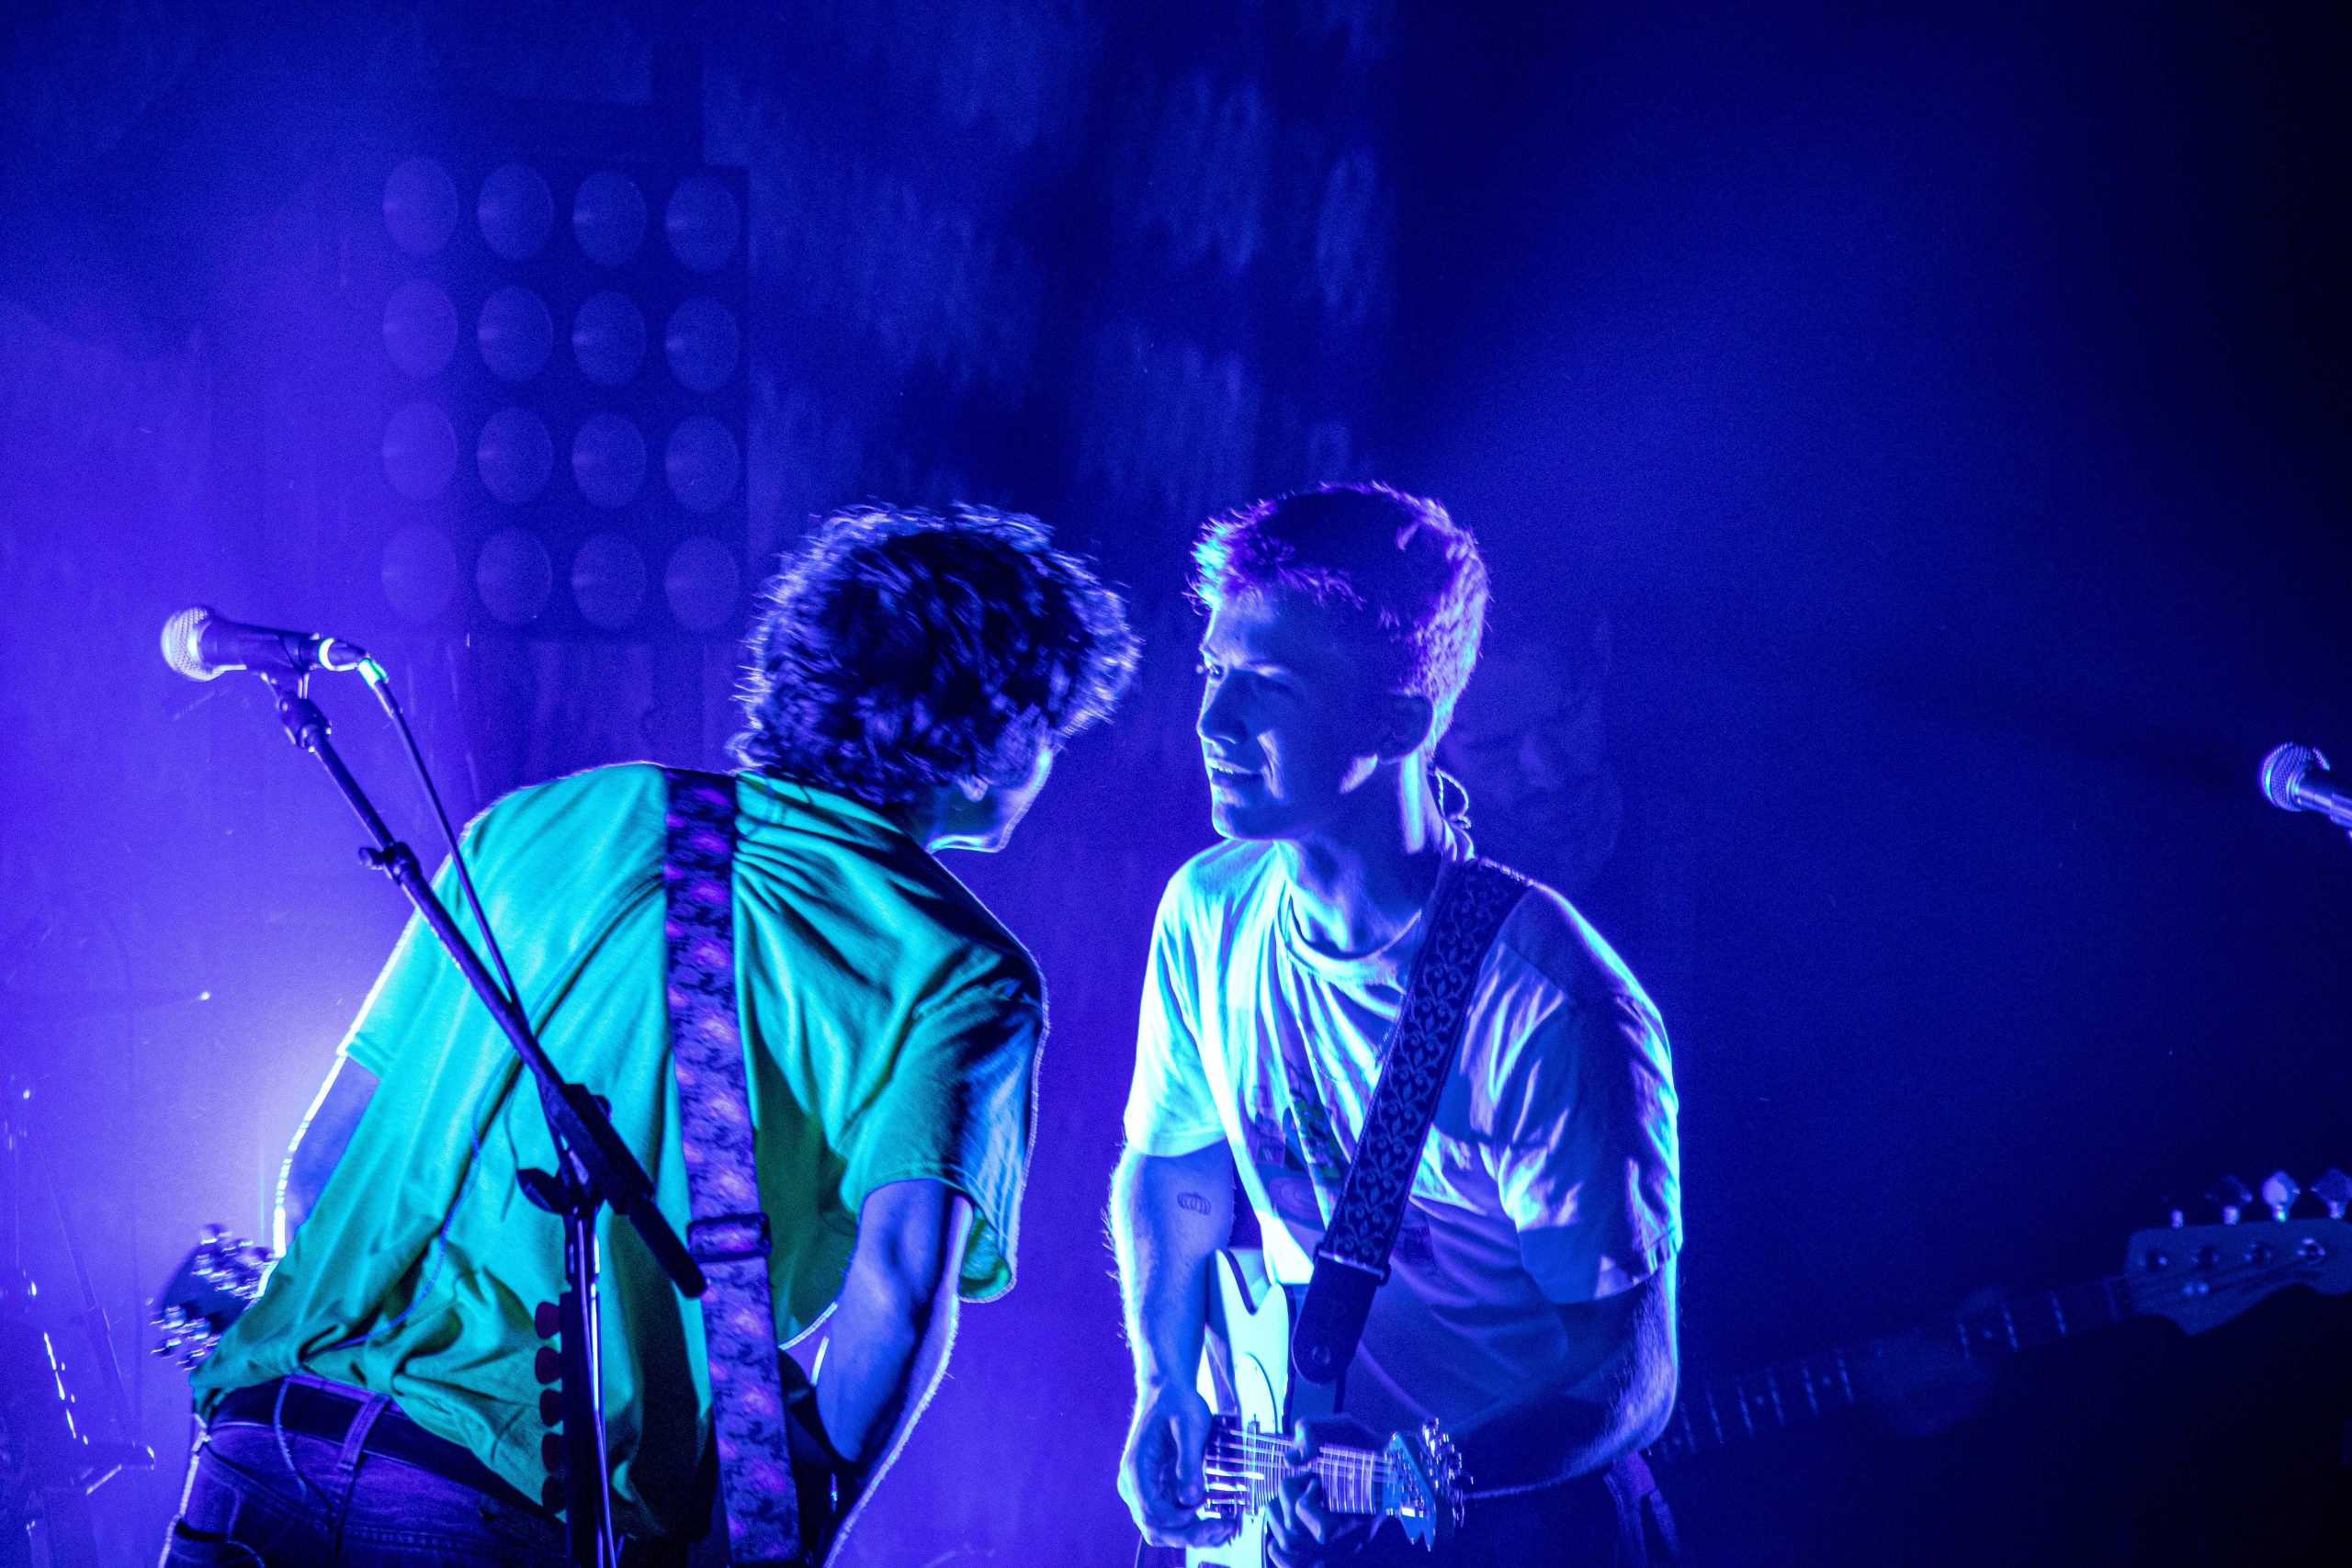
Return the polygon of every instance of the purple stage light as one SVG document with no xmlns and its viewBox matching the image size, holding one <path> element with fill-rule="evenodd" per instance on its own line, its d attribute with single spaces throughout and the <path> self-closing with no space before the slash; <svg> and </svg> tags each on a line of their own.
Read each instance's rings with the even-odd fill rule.
<svg viewBox="0 0 2352 1568">
<path fill-rule="evenodd" d="M 476 563 L 476 588 L 482 603 L 493 617 L 507 626 L 520 626 L 536 619 L 545 609 L 553 585 L 553 568 L 547 549 L 538 538 L 521 527 L 506 527 L 485 539 Z"/>
<path fill-rule="evenodd" d="M 583 301 L 575 316 L 571 337 L 575 358 L 583 373 L 593 381 L 606 387 L 621 386 L 635 377 L 644 358 L 649 330 L 642 311 L 628 298 L 616 290 L 603 290 Z"/>
<path fill-rule="evenodd" d="M 398 492 L 413 501 L 429 501 L 440 497 L 456 473 L 459 452 L 457 434 L 447 414 L 434 402 L 416 400 L 396 411 L 388 421 L 382 442 L 382 460 L 385 476 Z"/>
<path fill-rule="evenodd" d="M 433 622 L 447 612 L 458 590 L 461 572 L 455 549 L 446 531 L 427 525 L 413 524 L 398 530 L 387 543 L 381 558 L 379 576 L 385 597 L 395 612 L 408 621 L 420 625 Z"/>
<path fill-rule="evenodd" d="M 574 477 L 583 496 L 594 504 L 609 510 L 626 506 L 635 500 L 644 482 L 648 459 L 645 438 L 635 424 L 621 415 L 605 412 L 590 416 L 577 432 L 571 450 Z"/>
<path fill-rule="evenodd" d="M 476 333 L 482 359 L 491 370 L 504 380 L 518 383 L 530 379 L 544 367 L 551 352 L 554 328 L 548 308 L 537 294 L 522 287 L 510 285 L 492 293 L 483 305 Z"/>
<path fill-rule="evenodd" d="M 602 266 L 618 267 L 634 258 L 642 243 L 650 215 L 646 199 L 636 181 L 619 172 L 605 170 L 586 175 L 577 190 L 573 209 L 573 229 L 582 252 L 591 261 Z"/>
<path fill-rule="evenodd" d="M 416 277 L 401 285 L 387 299 L 381 329 L 388 354 L 396 367 L 412 378 L 424 379 L 438 374 L 450 362 L 461 332 L 458 312 L 446 291 L 431 281 Z"/>
<path fill-rule="evenodd" d="M 520 406 L 509 406 L 493 412 L 483 425 L 477 446 L 478 471 L 487 491 L 497 500 L 510 506 L 521 506 L 539 495 L 551 475 L 554 457 L 553 439 L 544 420 L 535 412 Z"/>
<path fill-rule="evenodd" d="M 511 162 L 486 176 L 477 208 L 477 219 L 485 242 L 493 254 L 507 261 L 521 262 L 537 255 L 545 244 L 554 222 L 553 196 L 544 176 L 526 164 Z"/>
<path fill-rule="evenodd" d="M 388 177 L 382 199 L 384 221 L 396 245 L 413 256 L 429 256 L 440 251 L 453 235 L 460 218 L 460 202 L 457 186 L 445 167 L 434 159 L 412 158 L 396 166 Z"/>
</svg>

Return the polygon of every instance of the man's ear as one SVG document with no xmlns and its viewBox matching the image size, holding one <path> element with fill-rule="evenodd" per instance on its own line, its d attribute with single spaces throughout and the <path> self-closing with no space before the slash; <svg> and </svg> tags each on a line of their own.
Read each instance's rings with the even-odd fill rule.
<svg viewBox="0 0 2352 1568">
<path fill-rule="evenodd" d="M 962 777 L 956 780 L 956 786 L 968 800 L 977 803 L 985 797 L 990 786 L 986 779 L 975 775 Z"/>
<path fill-rule="evenodd" d="M 1398 760 L 1422 751 L 1431 740 L 1435 716 L 1434 705 L 1430 698 L 1419 694 L 1394 694 L 1385 698 L 1377 754 L 1384 760 Z"/>
</svg>

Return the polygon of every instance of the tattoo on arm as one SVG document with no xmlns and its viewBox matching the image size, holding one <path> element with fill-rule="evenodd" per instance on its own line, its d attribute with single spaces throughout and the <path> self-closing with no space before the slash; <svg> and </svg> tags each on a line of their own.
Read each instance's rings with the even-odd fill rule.
<svg viewBox="0 0 2352 1568">
<path fill-rule="evenodd" d="M 1211 1204 L 1206 1197 L 1197 1192 L 1186 1191 L 1179 1193 L 1176 1201 L 1180 1208 L 1205 1216 L 1211 1213 Z"/>
</svg>

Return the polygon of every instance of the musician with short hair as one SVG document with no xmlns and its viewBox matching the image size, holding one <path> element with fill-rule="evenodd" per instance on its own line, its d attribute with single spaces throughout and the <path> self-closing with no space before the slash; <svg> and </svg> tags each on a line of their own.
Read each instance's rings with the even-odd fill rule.
<svg viewBox="0 0 2352 1568">
<path fill-rule="evenodd" d="M 989 1300 L 1011 1288 L 1045 1009 L 1040 977 L 1027 951 L 935 858 L 939 850 L 1003 848 L 1070 738 L 1108 716 L 1130 681 L 1137 651 L 1122 601 L 1032 519 L 968 507 L 947 515 L 866 507 L 823 519 L 787 557 L 754 626 L 735 773 L 698 787 L 721 822 L 731 803 L 734 1015 L 749 1099 L 722 1103 L 673 1064 L 674 920 L 664 919 L 678 818 L 669 777 L 647 763 L 599 768 L 510 794 L 472 824 L 467 857 L 525 1009 L 559 1071 L 602 1097 L 681 1235 L 690 1213 L 683 1125 L 699 1125 L 705 1152 L 748 1110 L 752 1133 L 741 1176 L 769 1224 L 773 1335 L 742 1334 L 755 1358 L 830 1314 L 827 1363 L 794 1420 L 823 1472 L 800 1517 L 820 1556 L 826 1534 L 885 1466 L 944 1370 L 960 1299 Z M 517 1171 L 552 1163 L 538 1101 L 498 1028 L 419 922 L 413 923 L 375 986 L 290 1156 L 283 1193 L 286 1255 L 195 1381 L 206 1426 L 165 1563 L 398 1561 L 549 1566 L 568 1561 L 545 1460 L 538 1313 L 565 1289 L 561 1224 L 518 1191 Z M 711 1510 L 714 1382 L 703 1308 L 679 1293 L 624 1220 L 600 1219 L 602 1382 L 617 1521 L 632 1537 L 678 1543 L 702 1534 Z"/>
<path fill-rule="evenodd" d="M 1430 760 L 1476 661 L 1488 586 L 1476 539 L 1436 502 L 1370 485 L 1320 487 L 1250 506 L 1210 522 L 1194 549 L 1193 591 L 1206 613 L 1198 729 L 1218 843 L 1184 865 L 1167 886 L 1153 939 L 1111 1212 L 1138 1390 L 1119 1486 L 1148 1542 L 1202 1548 L 1229 1534 L 1231 1523 L 1200 1516 L 1210 1411 L 1195 1389 L 1215 1254 L 1228 1242 L 1237 1185 L 1255 1215 L 1273 1279 L 1301 1287 L 1355 1155 L 1442 873 L 1473 854 L 1461 791 Z M 1468 985 L 1466 1011 L 1387 1265 L 1342 1388 L 1357 1439 L 1373 1444 L 1433 1418 L 1459 1440 L 1471 1472 L 1464 1527 L 1440 1562 L 1482 1564 L 1657 1562 L 1669 1531 L 1638 1451 L 1668 1420 L 1676 1387 L 1674 1289 L 1680 1235 L 1674 1092 L 1666 1037 L 1655 1008 L 1605 942 L 1561 896 L 1537 883 L 1518 895 Z M 1400 1531 L 1350 1514 L 1309 1469 L 1285 1480 L 1270 1525 L 1269 1555 L 1284 1565 L 1396 1553 Z M 1328 1422 L 1306 1433 L 1302 1454 L 1343 1436 Z"/>
</svg>

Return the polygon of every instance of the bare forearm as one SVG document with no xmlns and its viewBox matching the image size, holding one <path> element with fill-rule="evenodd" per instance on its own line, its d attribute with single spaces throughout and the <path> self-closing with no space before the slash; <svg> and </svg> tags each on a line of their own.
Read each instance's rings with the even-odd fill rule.
<svg viewBox="0 0 2352 1568">
<path fill-rule="evenodd" d="M 837 1452 L 872 1474 L 888 1460 L 935 1387 L 951 1350 L 957 1314 L 960 1264 L 974 1215 L 969 1200 L 933 1180 L 890 1183 L 869 1196 L 862 1209 L 858 1241 L 835 1306 L 824 1368 L 818 1381 L 818 1414 Z"/>
<path fill-rule="evenodd" d="M 1210 1260 L 1230 1234 L 1232 1192 L 1229 1158 L 1222 1144 L 1180 1156 L 1124 1156 L 1114 1176 L 1110 1218 L 1121 1283 L 1125 1324 L 1139 1391 L 1169 1383 L 1190 1386 L 1198 1363 L 1207 1311 Z"/>
<path fill-rule="evenodd" d="M 826 1365 L 818 1385 L 818 1410 L 829 1438 L 843 1457 L 863 1466 L 891 1451 L 934 1390 L 950 1356 L 958 1311 L 952 1278 L 931 1303 L 914 1313 L 876 1292 L 845 1292 L 833 1318 Z"/>
<path fill-rule="evenodd" d="M 1658 1274 L 1616 1298 L 1559 1309 L 1578 1338 L 1598 1335 L 1613 1339 L 1619 1348 L 1601 1366 L 1572 1386 L 1554 1392 L 1479 1427 L 1476 1444 L 1487 1452 L 1542 1453 L 1547 1472 L 1576 1475 L 1603 1469 L 1623 1455 L 1653 1442 L 1670 1416 L 1678 1381 L 1674 1330 L 1676 1269 L 1671 1259 Z"/>
</svg>

